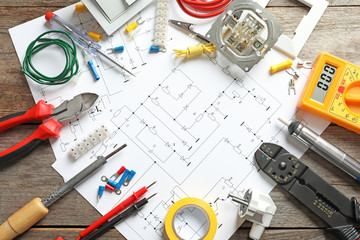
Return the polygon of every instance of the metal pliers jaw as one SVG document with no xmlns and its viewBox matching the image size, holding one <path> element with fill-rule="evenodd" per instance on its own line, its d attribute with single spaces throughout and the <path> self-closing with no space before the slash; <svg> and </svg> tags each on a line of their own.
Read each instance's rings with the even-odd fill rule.
<svg viewBox="0 0 360 240">
<path fill-rule="evenodd" d="M 261 170 L 285 189 L 324 221 L 331 226 L 330 230 L 335 232 L 341 239 L 354 240 L 360 239 L 360 234 L 353 225 L 348 224 L 347 218 L 351 218 L 358 223 L 360 217 L 359 212 L 360 206 L 355 198 L 349 199 L 340 192 L 317 175 L 312 170 L 293 155 L 280 146 L 272 143 L 263 143 L 255 153 L 255 158 Z"/>
<path fill-rule="evenodd" d="M 73 99 L 64 101 L 57 107 L 52 111 L 52 116 L 58 121 L 62 121 L 67 120 L 88 109 L 92 106 L 97 99 L 99 95 L 92 93 L 85 93 L 75 96 Z"/>
<path fill-rule="evenodd" d="M 94 104 L 98 97 L 98 94 L 88 93 L 84 93 L 76 96 L 71 100 L 65 101 L 56 108 L 52 104 L 47 104 L 44 100 L 40 100 L 34 107 L 25 112 L 16 113 L 0 118 L 0 132 L 4 131 L 20 124 L 35 121 L 41 121 L 52 116 L 54 116 L 43 123 L 28 137 L 19 143 L 0 153 L 0 167 L 21 158 L 25 156 L 44 140 L 54 137 L 60 137 L 59 133 L 62 126 L 58 121 L 69 119 L 90 108 Z"/>
</svg>

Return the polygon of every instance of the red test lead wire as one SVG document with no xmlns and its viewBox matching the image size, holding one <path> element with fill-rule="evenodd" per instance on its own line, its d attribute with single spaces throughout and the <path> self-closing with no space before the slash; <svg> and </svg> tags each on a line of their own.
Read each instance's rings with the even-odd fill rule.
<svg viewBox="0 0 360 240">
<path fill-rule="evenodd" d="M 213 0 L 209 1 L 193 0 L 176 0 L 181 9 L 187 14 L 193 17 L 200 18 L 208 18 L 216 16 L 222 13 L 225 9 L 233 0 Z"/>
<path fill-rule="evenodd" d="M 149 187 L 144 187 L 133 193 L 133 194 L 118 205 L 96 221 L 91 225 L 80 233 L 80 236 L 76 239 L 78 240 L 87 235 L 96 229 L 111 218 L 129 206 L 134 202 L 138 200 L 142 195 L 146 193 L 151 186 L 157 182 L 155 182 L 148 186 Z"/>
</svg>

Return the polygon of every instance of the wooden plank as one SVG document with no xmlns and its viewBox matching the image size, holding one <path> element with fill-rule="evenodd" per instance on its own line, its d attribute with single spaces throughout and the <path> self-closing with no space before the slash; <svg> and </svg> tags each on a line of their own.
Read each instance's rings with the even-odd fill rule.
<svg viewBox="0 0 360 240">
<path fill-rule="evenodd" d="M 50 1 L 44 0 L 38 0 L 34 1 L 30 0 L 3 0 L 1 1 L 0 2 L 0 6 L 19 7 L 27 8 L 46 7 L 65 7 L 75 3 L 81 2 L 77 0 L 54 0 Z"/>
<path fill-rule="evenodd" d="M 300 53 L 299 58 L 306 60 L 310 60 L 314 61 L 317 56 L 322 52 L 326 51 L 355 64 L 360 65 L 360 60 L 354 52 L 357 50 L 357 44 L 360 40 L 360 28 L 357 28 L 359 19 L 358 15 L 359 7 L 349 7 L 343 8 L 337 7 L 327 8 L 327 9 Z M 285 35 L 291 37 L 302 17 L 306 12 L 306 8 L 282 8 L 276 7 L 278 8 L 269 8 L 269 10 L 275 17 L 279 23 L 283 26 Z"/>
<path fill-rule="evenodd" d="M 300 54 L 299 57 L 305 60 L 310 60 L 315 59 L 317 55 L 324 51 L 325 51 L 358 65 L 360 65 L 360 60 L 355 54 L 357 47 L 356 43 L 360 41 L 360 35 L 358 25 L 358 21 L 359 17 L 355 15 L 359 12 L 359 7 L 350 7 L 346 8 L 343 8 L 334 15 L 336 11 L 333 11 L 333 8 L 328 8 L 316 27 L 315 30 L 308 40 Z"/>
<path fill-rule="evenodd" d="M 34 105 L 34 101 L 24 75 L 21 71 L 21 67 L 19 61 L 15 52 L 1 54 L 0 61 L 0 81 L 1 89 L 0 98 L 1 102 L 0 107 L 0 116 L 6 115 L 11 113 L 16 112 L 24 111 L 30 108 Z"/>
<path fill-rule="evenodd" d="M 285 7 L 302 6 L 304 5 L 297 0 L 270 0 L 269 4 L 268 5 L 269 7 L 280 6 Z M 338 6 L 336 7 L 354 6 L 358 6 L 360 5 L 359 1 L 355 0 L 327 0 L 329 3 L 329 7 L 333 7 Z"/>
<path fill-rule="evenodd" d="M 269 228 L 265 230 L 265 231 L 261 239 L 264 240 L 271 240 L 276 239 L 280 240 L 297 239 L 330 240 L 334 240 L 338 239 L 333 235 L 335 234 L 330 233 L 324 229 L 275 229 Z M 65 240 L 71 239 L 75 239 L 78 235 L 84 228 L 55 228 L 57 229 L 49 228 L 33 228 L 21 236 L 21 240 L 44 239 L 54 239 L 60 235 Z M 126 240 L 116 229 L 111 229 L 99 238 L 99 240 L 111 240 L 115 239 L 120 240 Z M 248 228 L 240 228 L 229 240 L 248 239 L 250 229 Z"/>
<path fill-rule="evenodd" d="M 85 228 L 55 228 L 57 229 L 51 228 L 34 228 L 30 230 L 21 235 L 21 239 L 24 240 L 44 239 L 48 240 L 52 240 L 58 237 L 59 236 L 61 236 L 64 240 L 75 239 L 79 236 L 79 233 Z M 102 240 L 113 240 L 115 239 L 120 240 L 125 240 L 125 238 L 115 229 L 111 229 L 99 238 L 97 239 Z"/>
<path fill-rule="evenodd" d="M 0 2 L 0 12 L 1 20 L 0 33 L 1 39 L 0 48 L 0 81 L 1 88 L 0 97 L 0 116 L 14 112 L 25 110 L 33 106 L 34 102 L 23 74 L 20 70 L 20 65 L 7 30 L 9 28 L 43 15 L 48 11 L 53 11 L 77 1 L 59 1 L 7 0 Z M 35 151 L 19 163 L 0 170 L 0 223 L 19 208 L 37 196 L 44 197 L 63 183 L 62 179 L 50 166 L 55 160 L 49 142 L 44 142 Z M 357 49 L 360 34 L 357 28 L 359 18 L 358 14 L 360 2 L 355 0 L 333 0 L 300 55 L 303 59 L 312 60 L 322 51 L 327 51 L 360 65 L 359 59 L 354 53 Z M 50 214 L 24 235 L 20 239 L 54 239 L 61 234 L 65 239 L 74 239 L 82 229 L 96 220 L 101 215 L 75 191 L 71 192 L 50 207 Z M 271 194 L 278 208 L 270 227 L 265 231 L 263 239 L 336 239 L 333 235 L 325 232 L 326 225 L 292 197 L 277 186 Z M 309 151 L 301 158 L 304 162 L 323 178 L 332 184 L 348 197 L 356 196 L 359 200 L 359 186 L 349 177 L 313 152 Z M 275 0 L 270 3 L 269 9 L 284 27 L 286 34 L 290 35 L 308 9 L 294 0 Z M 360 159 L 360 153 L 357 148 L 360 137 L 356 134 L 337 126 L 333 125 L 324 132 L 323 137 L 334 143 L 355 158 Z M 20 141 L 34 130 L 34 125 L 24 125 L 0 134 L 0 150 L 5 149 L 15 143 Z M 251 224 L 247 223 L 230 239 L 242 239 L 247 238 Z M 123 239 L 119 233 L 113 229 L 100 239 Z M 329 23 L 333 24 L 329 30 Z"/>
</svg>

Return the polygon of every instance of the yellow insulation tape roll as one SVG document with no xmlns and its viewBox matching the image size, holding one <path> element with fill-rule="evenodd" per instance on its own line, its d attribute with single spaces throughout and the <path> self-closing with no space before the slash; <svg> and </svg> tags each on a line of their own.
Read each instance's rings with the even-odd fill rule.
<svg viewBox="0 0 360 240">
<path fill-rule="evenodd" d="M 180 240 L 182 239 L 175 230 L 174 224 L 174 220 L 177 214 L 181 212 L 185 208 L 192 208 L 194 207 L 200 210 L 207 217 L 208 227 L 206 234 L 199 239 L 210 240 L 214 238 L 217 228 L 217 222 L 216 215 L 214 211 L 209 204 L 202 200 L 197 198 L 185 198 L 178 201 L 170 207 L 165 219 L 165 230 L 167 235 L 170 240 Z"/>
</svg>

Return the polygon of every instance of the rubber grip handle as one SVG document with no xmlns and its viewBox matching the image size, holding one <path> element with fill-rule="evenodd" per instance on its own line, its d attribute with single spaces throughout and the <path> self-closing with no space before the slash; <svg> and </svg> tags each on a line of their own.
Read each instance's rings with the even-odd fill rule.
<svg viewBox="0 0 360 240">
<path fill-rule="evenodd" d="M 27 138 L 21 142 L 15 145 L 4 151 L 0 152 L 0 166 L 8 163 L 11 161 L 17 160 L 25 156 L 33 150 L 36 146 L 40 144 L 41 141 L 53 137 L 60 137 L 59 132 L 62 126 L 61 124 L 57 122 L 53 117 L 47 121 L 41 124 L 36 131 Z"/>
<path fill-rule="evenodd" d="M 335 232 L 338 237 L 343 240 L 359 240 L 360 238 L 360 234 L 354 226 L 355 225 L 346 225 L 342 226 L 334 227 L 327 230 L 334 232 Z"/>
<path fill-rule="evenodd" d="M 40 198 L 35 198 L 12 215 L 7 219 L 7 221 L 0 225 L 0 240 L 10 240 L 14 238 L 18 235 L 23 233 L 49 213 L 49 210 L 45 207 L 43 205 Z"/>
<path fill-rule="evenodd" d="M 54 106 L 51 104 L 46 104 L 44 100 L 40 100 L 34 107 L 25 112 L 21 112 L 8 115 L 1 118 L 0 119 L 0 132 L 2 132 L 13 127 L 23 123 L 39 120 L 44 120 L 46 117 L 51 116 Z"/>
</svg>

